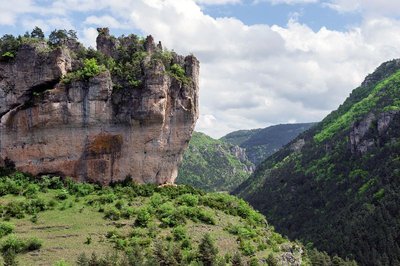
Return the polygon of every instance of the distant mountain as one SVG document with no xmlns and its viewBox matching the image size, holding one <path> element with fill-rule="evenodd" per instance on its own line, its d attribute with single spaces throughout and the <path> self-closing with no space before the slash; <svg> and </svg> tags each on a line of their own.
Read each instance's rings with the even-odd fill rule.
<svg viewBox="0 0 400 266">
<path fill-rule="evenodd" d="M 209 191 L 231 191 L 248 178 L 254 169 L 254 165 L 248 160 L 243 149 L 237 146 L 218 140 L 212 138 L 202 133 L 194 132 L 188 148 L 184 154 L 183 161 L 180 167 L 176 182 L 179 184 L 186 184 Z"/>
<path fill-rule="evenodd" d="M 367 77 L 360 87 L 354 90 L 342 105 L 328 116 L 320 123 L 298 137 L 258 166 L 254 174 L 233 192 L 250 202 L 254 207 L 264 213 L 277 230 L 295 239 L 311 242 L 318 248 L 340 256 L 354 258 L 362 265 L 400 265 L 400 60 L 394 60 L 383 64 L 372 74 Z"/>
<path fill-rule="evenodd" d="M 284 124 L 276 125 L 261 129 L 245 130 L 241 130 L 230 133 L 220 139 L 222 140 L 246 149 L 246 154 L 251 162 L 257 165 L 288 143 L 300 134 L 311 127 L 316 123 L 299 123 L 297 124 Z"/>
</svg>

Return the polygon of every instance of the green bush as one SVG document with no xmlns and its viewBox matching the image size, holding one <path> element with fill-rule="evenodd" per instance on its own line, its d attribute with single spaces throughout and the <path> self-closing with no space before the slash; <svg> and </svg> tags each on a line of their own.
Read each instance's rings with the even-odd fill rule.
<svg viewBox="0 0 400 266">
<path fill-rule="evenodd" d="M 215 241 L 211 238 L 210 234 L 205 234 L 201 240 L 200 245 L 199 243 L 198 259 L 205 265 L 214 265 L 216 261 L 218 252 L 218 248 L 215 245 Z"/>
<path fill-rule="evenodd" d="M 186 194 L 182 195 L 177 198 L 177 202 L 182 205 L 185 205 L 193 207 L 198 205 L 199 201 L 198 196 L 196 195 L 189 194 Z"/>
<path fill-rule="evenodd" d="M 28 214 L 35 214 L 35 213 L 47 210 L 47 205 L 44 199 L 40 198 L 36 198 L 38 199 L 33 199 L 26 202 L 24 206 L 25 206 L 25 212 Z"/>
<path fill-rule="evenodd" d="M 23 193 L 23 195 L 27 197 L 31 197 L 37 194 L 40 190 L 40 189 L 39 185 L 31 183 L 32 184 L 28 184 L 28 185 Z"/>
<path fill-rule="evenodd" d="M 97 61 L 94 57 L 90 59 L 84 59 L 83 63 L 83 67 L 74 72 L 67 73 L 62 79 L 63 83 L 67 84 L 72 82 L 73 81 L 78 80 L 82 80 L 84 81 L 96 76 L 105 71 L 106 69 L 104 65 L 98 65 Z"/>
<path fill-rule="evenodd" d="M 255 246 L 250 242 L 252 241 L 246 241 L 242 240 L 244 241 L 240 241 L 240 244 L 239 249 L 242 251 L 243 255 L 248 256 L 254 255 L 257 250 L 256 246 Z"/>
<path fill-rule="evenodd" d="M 151 215 L 148 209 L 149 208 L 143 207 L 139 209 L 135 223 L 135 224 L 139 226 L 146 227 L 149 222 L 151 219 Z"/>
<path fill-rule="evenodd" d="M 7 204 L 4 209 L 4 216 L 9 217 L 14 217 L 19 219 L 24 218 L 25 207 L 24 202 L 18 201 L 12 201 Z"/>
<path fill-rule="evenodd" d="M 243 226 L 244 225 L 229 225 L 225 230 L 234 235 L 236 235 L 243 239 L 251 239 L 257 236 L 258 234 L 256 230 L 247 225 Z"/>
<path fill-rule="evenodd" d="M 178 210 L 174 205 L 172 202 L 167 202 L 163 204 L 157 209 L 157 214 L 159 219 L 162 223 L 163 226 L 173 227 L 179 225 L 183 224 L 187 221 L 185 221 L 185 216 L 180 212 Z"/>
<path fill-rule="evenodd" d="M 119 210 L 114 207 L 109 207 L 104 210 L 104 218 L 107 219 L 115 221 L 120 219 L 121 215 L 120 210 Z"/>
<path fill-rule="evenodd" d="M 10 235 L 0 243 L 0 251 L 4 254 L 8 252 L 14 252 L 15 254 L 27 252 L 36 250 L 40 249 L 42 245 L 42 241 L 36 238 L 22 239 L 18 238 L 14 235 Z"/>
<path fill-rule="evenodd" d="M 37 238 L 28 238 L 30 239 L 25 240 L 25 251 L 32 251 L 40 249 L 42 245 L 42 240 L 41 240 Z"/>
<path fill-rule="evenodd" d="M 12 233 L 14 231 L 15 227 L 13 224 L 6 222 L 0 222 L 0 238 L 1 238 L 7 235 Z"/>
<path fill-rule="evenodd" d="M 185 70 L 181 66 L 177 64 L 173 64 L 170 68 L 169 72 L 168 72 L 170 75 L 181 83 L 184 84 L 188 84 L 190 80 L 187 76 L 186 77 Z"/>
<path fill-rule="evenodd" d="M 200 209 L 197 215 L 197 218 L 201 221 L 207 224 L 214 225 L 216 224 L 213 212 L 209 210 Z"/>
<path fill-rule="evenodd" d="M 150 198 L 150 205 L 154 208 L 156 208 L 165 202 L 165 201 L 161 194 L 159 193 L 154 193 Z"/>
<path fill-rule="evenodd" d="M 67 190 L 63 189 L 59 191 L 58 191 L 55 197 L 57 198 L 55 199 L 61 200 L 65 200 L 67 199 L 69 194 Z"/>
<path fill-rule="evenodd" d="M 172 231 L 173 236 L 175 241 L 179 241 L 183 240 L 187 238 L 187 232 L 185 227 L 180 225 L 180 226 L 175 227 Z"/>
<path fill-rule="evenodd" d="M 3 61 L 7 61 L 13 59 L 15 57 L 15 53 L 8 51 L 6 52 L 1 55 L 2 62 Z"/>
</svg>

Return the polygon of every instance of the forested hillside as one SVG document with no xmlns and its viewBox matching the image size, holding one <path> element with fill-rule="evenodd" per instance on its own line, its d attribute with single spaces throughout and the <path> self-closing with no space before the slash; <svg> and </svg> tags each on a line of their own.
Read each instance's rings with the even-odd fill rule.
<svg viewBox="0 0 400 266">
<path fill-rule="evenodd" d="M 232 132 L 221 138 L 221 140 L 240 146 L 246 150 L 246 154 L 251 162 L 257 165 L 296 137 L 303 132 L 307 130 L 316 123 L 300 123 L 298 124 L 281 124 L 268 127 L 261 129 L 243 130 Z"/>
<path fill-rule="evenodd" d="M 244 150 L 236 145 L 229 144 L 225 142 L 211 138 L 203 133 L 194 132 L 188 148 L 184 154 L 183 161 L 179 169 L 178 177 L 176 182 L 179 184 L 185 184 L 209 191 L 230 191 L 235 188 L 250 176 L 253 170 L 254 166 L 247 158 Z"/>
<path fill-rule="evenodd" d="M 247 200 L 257 209 L 264 213 L 279 231 L 295 239 L 300 239 L 332 254 L 353 258 L 362 265 L 400 265 L 400 110 L 400 60 L 394 60 L 383 64 L 372 74 L 367 77 L 360 87 L 354 90 L 345 102 L 316 126 L 298 137 L 264 162 L 257 168 L 253 176 L 241 185 L 234 193 Z"/>
</svg>

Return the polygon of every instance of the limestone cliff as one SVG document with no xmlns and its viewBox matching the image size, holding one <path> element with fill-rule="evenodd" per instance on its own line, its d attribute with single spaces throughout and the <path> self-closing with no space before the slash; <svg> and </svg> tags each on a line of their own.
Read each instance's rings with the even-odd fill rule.
<svg viewBox="0 0 400 266">
<path fill-rule="evenodd" d="M 78 45 L 70 46 L 65 43 L 56 47 L 49 46 L 44 42 L 36 42 L 20 46 L 15 59 L 5 62 L 0 62 L 0 152 L 0 162 L 7 162 L 15 164 L 16 169 L 36 175 L 43 174 L 54 174 L 71 177 L 81 181 L 94 181 L 104 184 L 125 179 L 128 175 L 135 181 L 142 183 L 155 183 L 160 184 L 174 182 L 177 175 L 177 168 L 190 139 L 198 116 L 198 91 L 199 61 L 193 56 L 184 57 L 163 51 L 160 44 L 156 46 L 151 35 L 145 40 L 141 40 L 135 35 L 117 38 L 110 36 L 107 29 L 99 29 L 99 36 L 97 40 L 98 52 L 90 51 Z M 82 68 L 82 56 L 90 58 L 91 53 L 112 65 L 87 78 L 77 78 L 65 81 L 66 76 Z M 139 53 L 142 57 L 136 68 L 127 68 L 137 62 L 130 58 Z M 172 66 L 183 71 L 180 76 L 171 71 Z M 130 71 L 135 71 L 134 79 L 128 79 Z M 121 73 L 121 68 L 130 70 Z"/>
</svg>

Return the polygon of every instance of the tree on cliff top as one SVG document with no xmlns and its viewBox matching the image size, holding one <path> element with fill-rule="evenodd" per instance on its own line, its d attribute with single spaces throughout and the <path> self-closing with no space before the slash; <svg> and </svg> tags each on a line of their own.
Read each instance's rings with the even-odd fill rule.
<svg viewBox="0 0 400 266">
<path fill-rule="evenodd" d="M 40 27 L 36 26 L 35 27 L 32 31 L 30 35 L 31 38 L 35 38 L 43 40 L 45 37 L 44 33 Z"/>
</svg>

